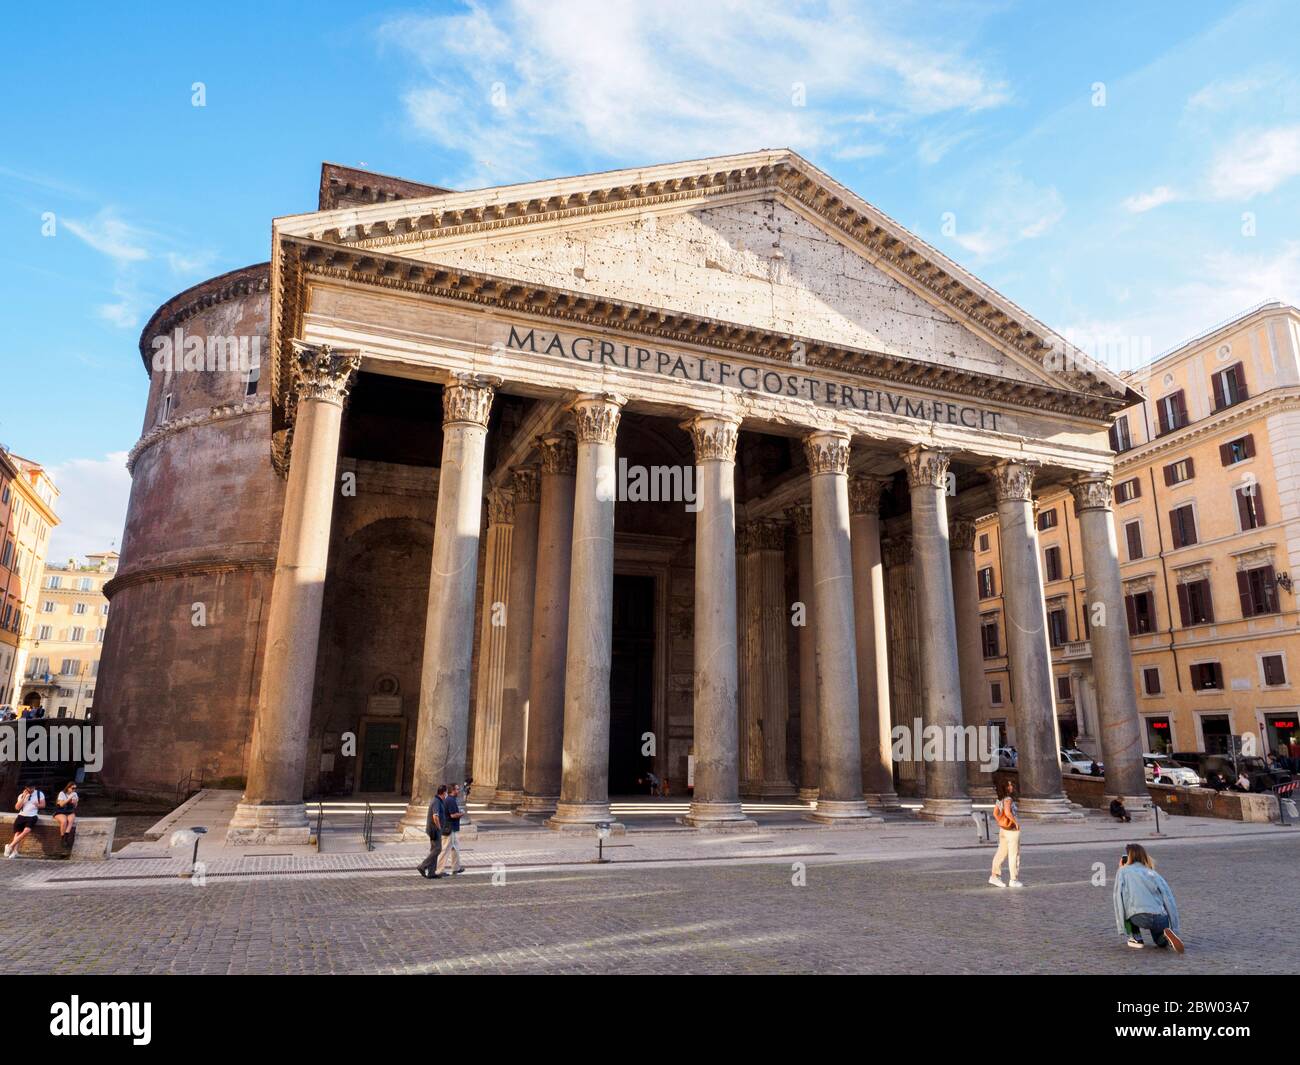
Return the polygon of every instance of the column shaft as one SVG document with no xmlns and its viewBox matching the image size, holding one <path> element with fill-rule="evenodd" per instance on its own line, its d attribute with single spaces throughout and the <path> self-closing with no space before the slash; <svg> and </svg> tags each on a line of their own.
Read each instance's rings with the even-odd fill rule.
<svg viewBox="0 0 1300 1065">
<path fill-rule="evenodd" d="M 834 432 L 815 432 L 805 437 L 811 488 L 814 587 L 819 740 L 819 786 L 816 810 L 806 816 L 821 823 L 865 823 L 871 818 L 863 796 L 852 565 L 849 522 L 848 469 L 849 437 Z"/>
<path fill-rule="evenodd" d="M 939 740 L 938 754 L 924 756 L 925 797 L 920 817 L 939 821 L 966 820 L 971 812 L 963 761 L 957 759 L 960 753 L 945 740 L 962 729 L 961 679 L 954 608 L 946 499 L 948 459 L 944 453 L 917 446 L 903 455 L 907 465 L 911 502 L 914 583 L 917 595 L 923 693 L 924 752 L 935 750 L 931 744 Z"/>
<path fill-rule="evenodd" d="M 762 797 L 789 798 L 795 794 L 787 768 L 788 679 L 787 666 L 787 629 L 790 622 L 785 600 L 785 523 L 773 520 L 750 522 L 750 553 L 748 557 L 748 582 L 753 611 L 751 616 L 753 659 L 747 662 L 751 688 L 757 690 L 758 729 L 761 752 L 754 760 L 762 767 L 757 790 Z"/>
<path fill-rule="evenodd" d="M 226 842 L 239 845 L 308 843 L 309 831 L 303 799 L 304 774 L 336 481 L 338 451 L 343 403 L 360 357 L 355 353 L 336 353 L 329 348 L 295 345 L 293 367 L 297 404 L 293 451 L 289 470 L 267 632 L 262 684 L 253 729 L 245 792 L 230 822 Z"/>
<path fill-rule="evenodd" d="M 522 813 L 548 813 L 554 811 L 560 793 L 565 699 L 565 665 L 567 655 L 575 483 L 576 445 L 572 432 L 555 432 L 541 437 L 538 442 L 542 465 L 538 526 L 536 583 L 529 684 L 529 708 L 525 749 L 524 798 L 519 808 Z"/>
<path fill-rule="evenodd" d="M 470 751 L 473 778 L 481 794 L 492 797 L 498 778 L 507 633 L 505 628 L 506 612 L 513 608 L 509 596 L 510 564 L 513 536 L 513 498 L 510 487 L 489 493 L 487 538 L 472 731 L 473 741 Z"/>
<path fill-rule="evenodd" d="M 1102 758 L 1105 769 L 1106 800 L 1120 796 L 1133 817 L 1149 817 L 1151 804 L 1142 766 L 1141 732 L 1134 691 L 1130 638 L 1124 606 L 1112 509 L 1111 477 L 1108 473 L 1079 478 L 1072 486 L 1079 520 L 1087 586 L 1085 607 L 1090 613 L 1090 637 Z"/>
<path fill-rule="evenodd" d="M 897 808 L 899 804 L 893 781 L 887 633 L 884 576 L 881 548 L 879 506 L 881 494 L 888 482 L 878 478 L 859 476 L 850 481 L 851 534 L 861 757 L 864 797 L 870 806 L 878 808 Z"/>
<path fill-rule="evenodd" d="M 560 799 L 548 826 L 558 829 L 590 829 L 598 822 L 613 822 L 608 799 L 612 633 L 614 519 L 616 490 L 615 437 L 624 398 L 606 394 L 587 394 L 575 401 L 572 408 L 577 434 L 577 452 L 569 623 L 565 678 L 563 757 Z"/>
<path fill-rule="evenodd" d="M 473 643 L 474 605 L 482 514 L 484 448 L 494 388 L 482 379 L 458 374 L 443 389 L 443 439 L 424 642 L 412 793 L 400 827 L 404 836 L 423 838 L 428 806 L 439 784 L 465 780 Z"/>
<path fill-rule="evenodd" d="M 961 684 L 963 716 L 969 734 L 972 727 L 982 729 L 987 728 L 988 712 L 987 686 L 984 671 L 978 587 L 974 546 L 976 533 L 974 522 L 955 518 L 950 524 L 950 551 Z M 966 767 L 968 788 L 973 797 L 988 799 L 995 797 L 991 772 L 984 772 L 974 752 L 968 750 Z"/>
<path fill-rule="evenodd" d="M 1062 787 L 1059 734 L 1055 708 L 1043 586 L 1031 491 L 1033 470 L 1023 463 L 1000 462 L 991 471 L 996 488 L 1002 558 L 1003 596 L 1009 672 L 1015 706 L 1017 761 L 1021 813 L 1027 817 L 1059 817 L 1071 814 Z"/>
<path fill-rule="evenodd" d="M 808 802 L 817 801 L 819 770 L 818 683 L 816 664 L 817 643 L 811 506 L 807 503 L 789 508 L 786 512 L 796 528 L 798 590 L 799 600 L 803 607 L 803 625 L 798 627 L 799 693 L 800 707 L 800 750 L 799 799 Z"/>
<path fill-rule="evenodd" d="M 513 475 L 513 522 L 507 606 L 500 734 L 496 786 L 493 802 L 512 806 L 523 801 L 525 741 L 528 717 L 536 578 L 539 514 L 539 479 L 537 467 L 516 468 Z"/>
</svg>

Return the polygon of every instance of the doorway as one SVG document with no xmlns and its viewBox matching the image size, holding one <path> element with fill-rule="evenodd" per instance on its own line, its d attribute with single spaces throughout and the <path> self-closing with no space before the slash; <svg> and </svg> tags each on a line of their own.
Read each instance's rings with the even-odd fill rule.
<svg viewBox="0 0 1300 1065">
<path fill-rule="evenodd" d="M 362 718 L 359 741 L 361 752 L 361 764 L 354 792 L 370 794 L 398 793 L 401 786 L 402 751 L 406 721 L 401 718 Z"/>
<path fill-rule="evenodd" d="M 642 754 L 645 734 L 653 732 L 655 642 L 655 580 L 653 576 L 615 574 L 614 579 L 610 711 L 609 795 L 645 794 L 647 790 L 637 784 L 638 777 L 655 768 L 658 760 Z"/>
</svg>

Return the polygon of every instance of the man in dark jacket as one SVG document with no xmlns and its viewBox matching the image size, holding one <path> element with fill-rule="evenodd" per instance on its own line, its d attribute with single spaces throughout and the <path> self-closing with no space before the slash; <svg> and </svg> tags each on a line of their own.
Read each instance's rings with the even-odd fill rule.
<svg viewBox="0 0 1300 1065">
<path fill-rule="evenodd" d="M 440 785 L 429 806 L 426 824 L 426 831 L 430 839 L 430 853 L 417 868 L 418 873 L 427 879 L 439 879 L 436 869 L 442 846 L 442 840 L 447 824 L 447 814 L 445 804 L 447 789 L 445 785 Z"/>
</svg>

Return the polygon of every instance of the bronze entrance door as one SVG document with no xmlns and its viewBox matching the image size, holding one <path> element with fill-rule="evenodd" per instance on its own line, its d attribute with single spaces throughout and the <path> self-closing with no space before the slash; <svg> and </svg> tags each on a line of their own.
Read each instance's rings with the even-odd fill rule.
<svg viewBox="0 0 1300 1065">
<path fill-rule="evenodd" d="M 653 705 L 655 618 L 655 582 L 653 577 L 615 574 L 614 583 L 613 610 L 613 635 L 610 696 L 610 718 L 609 795 L 645 794 L 646 789 L 637 785 L 637 777 L 653 768 L 655 761 L 643 755 L 644 735 L 653 730 Z"/>
<path fill-rule="evenodd" d="M 362 719 L 360 743 L 361 751 L 361 767 L 355 791 L 361 793 L 397 793 L 400 789 L 401 755 L 406 721 L 399 719 Z"/>
</svg>

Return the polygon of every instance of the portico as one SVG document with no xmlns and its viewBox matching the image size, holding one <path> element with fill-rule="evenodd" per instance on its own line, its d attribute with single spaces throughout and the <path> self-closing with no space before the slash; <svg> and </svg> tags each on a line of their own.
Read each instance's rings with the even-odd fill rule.
<svg viewBox="0 0 1300 1065">
<path fill-rule="evenodd" d="M 400 387 L 413 396 L 409 429 L 437 451 L 434 465 L 383 455 L 379 465 L 401 465 L 405 497 L 437 496 L 410 520 L 433 520 L 405 830 L 419 834 L 436 784 L 473 777 L 498 800 L 563 832 L 609 823 L 612 765 L 637 765 L 693 799 L 684 823 L 703 831 L 752 831 L 741 796 L 804 797 L 817 824 L 871 828 L 907 786 L 923 800 L 921 816 L 946 823 L 967 818 L 974 775 L 966 761 L 926 760 L 905 774 L 890 753 L 894 726 L 923 726 L 962 727 L 976 692 L 966 647 L 979 622 L 954 530 L 995 508 L 1019 538 L 1006 562 L 1008 607 L 1022 620 L 1012 651 L 1026 816 L 1068 816 L 1055 749 L 1055 713 L 1032 521 L 1033 486 L 1071 482 L 1088 501 L 1089 596 L 1121 602 L 1113 536 L 1101 489 L 1113 467 L 1105 430 L 1128 390 L 1027 315 L 791 152 L 766 153 L 316 213 L 277 221 L 272 275 L 274 460 L 289 482 L 247 790 L 230 832 L 232 842 L 287 842 L 305 835 L 313 739 L 347 726 L 318 677 L 333 515 L 340 506 L 340 448 L 383 446 L 348 420 L 348 392 L 359 379 L 376 396 Z M 651 636 L 642 658 L 623 649 L 618 574 L 651 578 Z M 1133 699 L 1116 685 L 1097 689 L 1102 727 L 1125 774 Z M 624 661 L 640 662 L 650 685 L 640 733 L 610 724 L 620 720 Z M 629 493 L 619 463 L 677 471 L 675 499 Z M 1093 638 L 1115 676 L 1127 676 L 1128 641 Z M 671 264 L 701 243 L 708 247 L 688 284 Z M 391 474 L 357 481 L 357 493 L 388 493 Z M 391 517 L 406 506 L 385 496 L 367 503 Z M 899 579 L 910 618 L 889 609 Z M 898 655 L 894 639 L 915 640 L 917 654 Z"/>
</svg>

